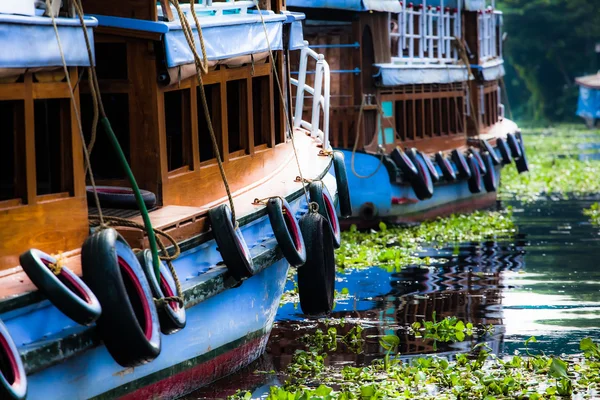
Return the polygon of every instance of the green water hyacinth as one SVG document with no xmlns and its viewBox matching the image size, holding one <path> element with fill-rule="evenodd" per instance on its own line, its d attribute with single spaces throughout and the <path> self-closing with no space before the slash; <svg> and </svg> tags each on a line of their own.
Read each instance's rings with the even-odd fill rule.
<svg viewBox="0 0 600 400">
<path fill-rule="evenodd" d="M 385 268 L 391 272 L 399 270 L 408 265 L 431 265 L 434 261 L 426 257 L 419 256 L 419 252 L 423 250 L 423 246 L 441 247 L 471 241 L 479 241 L 512 238 L 516 233 L 511 207 L 503 211 L 479 211 L 469 214 L 457 214 L 427 222 L 414 226 L 389 228 L 381 222 L 378 231 L 372 230 L 364 232 L 358 231 L 355 226 L 342 234 L 342 246 L 336 252 L 336 261 L 339 268 L 348 269 L 378 266 Z"/>
<path fill-rule="evenodd" d="M 600 190 L 600 157 L 596 160 L 593 155 L 599 155 L 600 130 L 588 130 L 582 125 L 574 125 L 564 124 L 549 128 L 523 129 L 523 135 L 531 171 L 519 175 L 513 163 L 502 169 L 501 182 L 499 193 L 502 199 L 515 199 L 526 202 L 533 201 L 541 197 L 561 198 L 580 197 L 597 194 Z"/>
<path fill-rule="evenodd" d="M 589 217 L 590 221 L 593 225 L 600 226 L 600 203 L 596 202 L 591 205 L 590 208 L 586 209 L 583 210 L 583 214 L 588 217 Z"/>
</svg>

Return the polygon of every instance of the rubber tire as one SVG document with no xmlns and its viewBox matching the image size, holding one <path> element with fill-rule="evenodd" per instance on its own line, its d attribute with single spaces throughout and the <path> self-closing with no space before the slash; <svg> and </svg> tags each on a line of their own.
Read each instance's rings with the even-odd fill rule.
<svg viewBox="0 0 600 400">
<path fill-rule="evenodd" d="M 487 172 L 483 177 L 484 186 L 487 192 L 493 192 L 497 191 L 498 185 L 498 179 L 493 161 L 493 158 L 489 152 L 485 151 L 482 155 L 483 162 L 486 164 Z"/>
<path fill-rule="evenodd" d="M 417 167 L 413 163 L 404 151 L 397 146 L 391 153 L 390 155 L 395 164 L 396 164 L 402 173 L 405 180 L 409 181 L 413 178 L 418 176 L 419 174 Z"/>
<path fill-rule="evenodd" d="M 12 368 L 13 375 L 12 384 L 8 382 L 7 378 L 0 371 L 0 399 L 5 400 L 22 400 L 26 399 L 28 386 L 27 383 L 27 378 L 23 363 L 17 348 L 4 323 L 0 319 L 0 352 L 4 353 L 3 359 L 9 358 L 10 359 L 9 363 Z M 19 378 L 15 380 L 15 374 Z"/>
<path fill-rule="evenodd" d="M 333 245 L 335 249 L 339 248 L 341 245 L 341 231 L 339 221 L 335 212 L 334 204 L 328 190 L 322 181 L 315 181 L 310 183 L 309 188 L 309 193 L 310 201 L 318 204 L 319 212 L 330 224 L 330 228 L 333 234 Z M 325 203 L 325 196 L 328 197 L 329 208 Z"/>
<path fill-rule="evenodd" d="M 431 179 L 435 183 L 439 182 L 441 178 L 440 175 L 435 167 L 435 166 L 429 156 L 428 156 L 424 153 L 419 151 L 418 153 L 419 155 L 423 160 L 429 171 Z"/>
<path fill-rule="evenodd" d="M 239 228 L 235 228 L 232 223 L 231 216 L 231 212 L 228 205 L 222 204 L 209 210 L 208 214 L 211 222 L 212 230 L 219 251 L 232 277 L 237 280 L 241 280 L 253 276 L 256 272 L 248 247 Z"/>
<path fill-rule="evenodd" d="M 451 153 L 451 158 L 456 166 L 457 172 L 457 177 L 460 179 L 470 179 L 472 173 L 469 165 L 464 155 L 458 149 L 454 149 Z"/>
<path fill-rule="evenodd" d="M 414 149 L 407 151 L 407 154 L 413 164 L 418 167 L 419 174 L 415 177 L 410 180 L 413 190 L 416 196 L 420 200 L 425 200 L 430 199 L 433 195 L 434 188 L 433 187 L 433 183 L 427 166 L 423 160 L 421 160 L 419 155 Z"/>
<path fill-rule="evenodd" d="M 436 153 L 435 158 L 436 163 L 438 164 L 442 173 L 443 178 L 448 182 L 452 182 L 456 181 L 457 177 L 453 167 L 446 157 L 445 158 L 443 154 L 440 150 L 440 152 Z"/>
<path fill-rule="evenodd" d="M 96 186 L 99 201 L 102 207 L 124 209 L 138 209 L 138 205 L 133 192 L 132 188 L 113 186 Z M 157 202 L 155 193 L 139 189 L 147 209 L 155 207 Z M 87 185 L 86 190 L 88 205 L 92 206 L 96 205 L 92 187 Z M 125 193 L 112 193 L 107 191 L 112 191 L 127 192 Z"/>
<path fill-rule="evenodd" d="M 168 266 L 161 260 L 160 264 L 161 284 L 159 285 L 156 278 L 151 250 L 146 249 L 136 254 L 137 258 L 145 273 L 149 283 L 154 298 L 159 299 L 178 295 L 174 279 Z M 177 302 L 172 302 L 176 304 L 170 304 L 158 307 L 157 310 L 160 327 L 162 334 L 169 335 L 178 332 L 186 326 L 186 312 L 185 307 L 181 307 Z M 168 284 L 168 291 L 166 295 L 163 289 Z"/>
<path fill-rule="evenodd" d="M 474 149 L 476 148 L 471 148 L 471 153 L 473 157 L 477 163 L 480 169 L 481 175 L 484 176 L 487 172 L 487 168 L 483 160 L 479 151 L 480 150 Z"/>
<path fill-rule="evenodd" d="M 501 159 L 497 154 L 493 147 L 491 145 L 487 140 L 481 140 L 480 143 L 481 151 L 482 153 L 486 151 L 489 153 L 494 165 L 500 165 L 501 161 Z"/>
<path fill-rule="evenodd" d="M 480 193 L 482 191 L 481 178 L 481 172 L 479 166 L 477 162 L 471 154 L 467 158 L 467 163 L 468 163 L 471 174 L 470 178 L 468 180 L 468 187 L 470 192 L 474 194 Z"/>
<path fill-rule="evenodd" d="M 517 138 L 519 145 L 521 153 L 520 157 L 515 159 L 515 164 L 519 174 L 524 172 L 528 172 L 529 170 L 529 166 L 526 154 L 526 150 L 524 146 L 524 142 L 522 138 L 522 134 L 519 132 L 517 132 Z"/>
<path fill-rule="evenodd" d="M 160 328 L 157 311 L 153 299 L 151 289 L 144 272 L 135 255 L 123 238 L 113 229 L 105 229 L 96 232 L 87 238 L 82 247 L 81 254 L 83 279 L 94 292 L 101 304 L 103 311 L 96 324 L 99 335 L 102 339 L 108 351 L 116 362 L 123 367 L 133 367 L 148 363 L 153 360 L 160 354 L 161 346 Z M 119 263 L 117 255 L 125 262 L 134 276 L 144 297 L 149 315 L 150 330 L 148 338 L 138 319 L 125 285 L 122 269 Z"/>
<path fill-rule="evenodd" d="M 335 264 L 333 238 L 330 223 L 321 214 L 309 212 L 302 217 L 299 224 L 306 244 L 307 260 L 303 267 L 298 269 L 298 286 L 301 309 L 305 315 L 320 315 L 330 313 L 333 308 L 335 283 Z"/>
<path fill-rule="evenodd" d="M 522 155 L 521 148 L 514 134 L 508 133 L 506 139 L 507 139 L 507 143 L 510 149 L 513 159 L 519 158 Z"/>
<path fill-rule="evenodd" d="M 102 312 L 102 308 L 98 299 L 87 285 L 75 274 L 66 267 L 63 267 L 59 275 L 55 275 L 44 261 L 51 263 L 57 263 L 56 259 L 45 253 L 36 249 L 31 249 L 19 256 L 21 267 L 37 288 L 47 297 L 49 301 L 65 315 L 81 325 L 89 325 L 95 322 L 100 316 Z"/>
<path fill-rule="evenodd" d="M 502 163 L 502 164 L 506 165 L 511 163 L 512 161 L 512 157 L 511 152 L 509 148 L 504 139 L 500 138 L 498 138 L 496 142 L 496 146 L 501 157 Z"/>
<path fill-rule="evenodd" d="M 276 239 L 283 255 L 291 266 L 298 267 L 302 266 L 306 261 L 306 249 L 299 225 L 295 218 L 287 201 L 275 197 L 269 199 L 266 206 L 271 226 L 273 230 Z M 295 237 L 291 234 L 295 232 Z"/>
<path fill-rule="evenodd" d="M 333 163 L 336 179 L 338 195 L 338 200 L 341 217 L 348 217 L 352 215 L 352 209 L 347 172 L 344 160 L 344 154 L 338 151 L 333 151 Z"/>
</svg>

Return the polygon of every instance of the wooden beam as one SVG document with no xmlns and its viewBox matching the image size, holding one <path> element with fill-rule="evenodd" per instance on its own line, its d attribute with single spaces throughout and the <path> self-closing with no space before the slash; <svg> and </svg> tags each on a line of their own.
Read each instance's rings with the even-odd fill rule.
<svg viewBox="0 0 600 400">
<path fill-rule="evenodd" d="M 33 73 L 26 73 L 24 77 L 25 98 L 24 103 L 25 131 L 25 166 L 27 181 L 27 204 L 32 205 L 37 203 L 36 195 L 37 195 L 36 169 L 35 148 L 34 103 L 32 85 Z"/>
</svg>

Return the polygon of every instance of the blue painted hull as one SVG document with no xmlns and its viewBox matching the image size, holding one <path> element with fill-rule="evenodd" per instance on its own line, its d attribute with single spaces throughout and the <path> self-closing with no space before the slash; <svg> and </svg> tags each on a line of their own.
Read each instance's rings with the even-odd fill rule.
<svg viewBox="0 0 600 400">
<path fill-rule="evenodd" d="M 173 398 L 185 394 L 249 364 L 263 353 L 272 327 L 286 281 L 289 264 L 279 254 L 268 217 L 264 215 L 241 228 L 253 257 L 269 251 L 276 255 L 266 268 L 237 287 L 230 287 L 207 299 L 197 298 L 186 304 L 187 326 L 175 335 L 162 335 L 162 353 L 150 363 L 134 368 L 123 368 L 114 361 L 103 344 L 97 340 L 94 328 L 81 327 L 65 316 L 46 300 L 0 314 L 24 359 L 28 375 L 28 397 L 32 399 L 73 399 L 126 397 L 131 398 L 144 398 L 150 395 L 159 398 Z M 222 259 L 213 239 L 183 253 L 174 263 L 184 290 L 194 287 L 199 281 L 223 274 L 225 266 L 214 266 Z M 75 348 L 56 351 L 54 365 L 47 365 L 53 355 L 39 355 L 39 348 L 49 341 L 72 341 L 74 336 L 81 339 Z M 289 203 L 297 217 L 306 212 L 307 206 L 303 196 Z M 330 174 L 325 180 L 331 184 L 336 183 Z M 169 384 L 156 385 L 161 381 Z M 39 361 L 44 367 L 36 366 Z M 36 358 L 30 355 L 37 352 Z"/>
<path fill-rule="evenodd" d="M 354 173 L 352 167 L 352 150 L 340 149 L 344 154 L 348 177 L 353 213 L 352 220 L 361 220 L 361 209 L 365 204 L 370 203 L 375 207 L 375 218 L 395 220 L 425 219 L 458 211 L 464 209 L 474 209 L 491 204 L 496 198 L 495 192 L 487 193 L 484 188 L 479 194 L 471 194 L 466 179 L 450 183 L 435 184 L 432 198 L 425 200 L 418 200 L 410 183 L 400 183 L 391 182 L 389 173 L 383 165 L 380 166 L 380 156 L 359 152 L 355 153 L 354 160 Z M 496 173 L 499 178 L 501 167 L 496 165 Z M 399 200 L 404 204 L 393 204 L 393 199 Z M 356 175 L 365 176 L 373 175 L 367 178 L 362 178 Z"/>
</svg>

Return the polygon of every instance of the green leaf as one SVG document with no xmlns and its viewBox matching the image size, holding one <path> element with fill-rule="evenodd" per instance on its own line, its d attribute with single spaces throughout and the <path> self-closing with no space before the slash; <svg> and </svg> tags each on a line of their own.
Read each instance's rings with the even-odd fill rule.
<svg viewBox="0 0 600 400">
<path fill-rule="evenodd" d="M 465 330 L 465 323 L 464 325 L 463 321 L 458 321 L 454 327 L 456 331 L 461 331 L 461 332 Z M 464 335 L 463 336 L 464 338 Z"/>
<path fill-rule="evenodd" d="M 322 397 L 329 395 L 333 390 L 333 389 L 329 387 L 324 385 L 320 385 L 315 391 L 314 394 L 320 396 L 324 396 Z"/>
<path fill-rule="evenodd" d="M 567 363 L 562 360 L 559 358 L 553 358 L 552 361 L 549 372 L 550 376 L 554 377 L 555 378 L 567 378 L 568 380 L 567 369 Z"/>
<path fill-rule="evenodd" d="M 456 331 L 456 334 L 455 334 L 457 341 L 461 341 L 460 342 L 464 341 L 465 337 L 465 333 L 461 331 Z"/>
<path fill-rule="evenodd" d="M 400 340 L 398 336 L 394 335 L 384 335 L 380 340 L 380 344 L 384 349 L 389 350 L 396 348 L 400 343 Z"/>
</svg>

